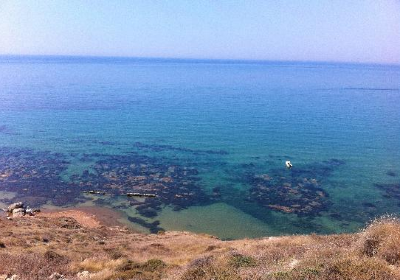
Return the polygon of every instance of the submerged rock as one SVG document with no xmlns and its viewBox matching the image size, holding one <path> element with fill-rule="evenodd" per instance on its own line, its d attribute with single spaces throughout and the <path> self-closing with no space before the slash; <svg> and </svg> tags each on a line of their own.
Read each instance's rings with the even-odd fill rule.
<svg viewBox="0 0 400 280">
<path fill-rule="evenodd" d="M 178 209 L 184 209 L 191 206 L 211 203 L 211 198 L 197 182 L 201 179 L 197 177 L 198 171 L 193 167 L 180 165 L 175 162 L 160 158 L 145 156 L 133 152 L 121 155 L 84 154 L 85 162 L 93 162 L 91 166 L 80 174 L 73 174 L 67 181 L 63 176 L 69 165 L 66 155 L 47 152 L 38 152 L 26 149 L 20 149 L 0 148 L 0 182 L 2 190 L 17 193 L 16 198 L 29 202 L 30 206 L 39 207 L 46 203 L 51 203 L 57 206 L 76 204 L 88 200 L 82 195 L 83 191 L 90 195 L 127 196 L 139 196 L 152 199 L 152 201 L 146 201 L 146 216 L 153 216 L 164 205 L 170 205 Z M 79 159 L 81 155 L 76 153 L 75 158 Z M 151 208 L 155 211 L 147 211 Z M 185 197 L 180 199 L 180 195 Z"/>
<path fill-rule="evenodd" d="M 150 233 L 157 233 L 161 231 L 165 231 L 163 228 L 159 227 L 160 223 L 159 221 L 149 222 L 148 222 L 143 219 L 136 217 L 128 217 L 128 220 L 134 223 L 136 223 L 148 229 L 149 229 Z"/>
<path fill-rule="evenodd" d="M 142 197 L 156 197 L 156 194 L 139 193 L 138 193 L 127 193 L 126 195 L 129 197 L 135 197 L 133 196 Z"/>
<path fill-rule="evenodd" d="M 374 184 L 375 186 L 376 187 L 384 191 L 387 194 L 383 196 L 385 196 L 389 198 L 392 198 L 400 200 L 400 183 L 395 183 L 393 184 Z"/>
<path fill-rule="evenodd" d="M 249 171 L 242 177 L 252 186 L 249 190 L 248 200 L 257 202 L 260 205 L 267 208 L 285 213 L 291 213 L 303 216 L 310 216 L 317 215 L 322 211 L 327 210 L 330 204 L 328 193 L 322 187 L 322 183 L 336 168 L 345 162 L 335 159 L 330 160 L 304 166 L 299 166 L 295 169 L 281 170 L 283 169 L 273 169 L 267 174 L 259 174 Z"/>
</svg>

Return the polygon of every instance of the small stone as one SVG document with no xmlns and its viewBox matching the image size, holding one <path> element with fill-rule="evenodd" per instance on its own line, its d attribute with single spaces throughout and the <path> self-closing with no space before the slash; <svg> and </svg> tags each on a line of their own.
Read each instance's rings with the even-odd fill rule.
<svg viewBox="0 0 400 280">
<path fill-rule="evenodd" d="M 293 269 L 298 265 L 299 261 L 297 259 L 293 259 L 289 264 L 290 269 Z"/>
<path fill-rule="evenodd" d="M 17 275 L 12 275 L 12 276 L 6 279 L 7 280 L 21 280 L 21 278 Z"/>
<path fill-rule="evenodd" d="M 65 276 L 56 272 L 55 272 L 48 278 L 52 280 L 65 279 Z"/>
<path fill-rule="evenodd" d="M 90 275 L 89 271 L 83 271 L 78 273 L 77 272 L 77 277 L 80 279 L 84 280 L 85 279 L 90 279 Z"/>
<path fill-rule="evenodd" d="M 23 217 L 25 214 L 25 209 L 21 208 L 16 208 L 18 209 L 14 209 L 12 212 L 12 216 L 15 217 Z"/>
<path fill-rule="evenodd" d="M 25 214 L 32 216 L 34 215 L 33 212 L 33 210 L 29 207 L 28 206 L 25 210 Z"/>
</svg>

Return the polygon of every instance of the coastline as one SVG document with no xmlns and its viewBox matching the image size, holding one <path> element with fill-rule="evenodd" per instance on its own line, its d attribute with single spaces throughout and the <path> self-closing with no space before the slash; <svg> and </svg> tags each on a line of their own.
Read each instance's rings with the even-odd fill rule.
<svg viewBox="0 0 400 280">
<path fill-rule="evenodd" d="M 62 217 L 69 217 L 75 219 L 79 223 L 84 226 L 90 228 L 98 228 L 104 226 L 108 227 L 117 226 L 123 227 L 127 225 L 119 221 L 123 216 L 123 214 L 115 210 L 110 209 L 105 207 L 89 206 L 81 206 L 79 207 L 71 207 L 59 209 L 41 209 L 41 212 L 36 215 L 39 217 L 57 218 Z M 133 227 L 130 229 L 133 230 Z"/>
<path fill-rule="evenodd" d="M 322 65 L 245 65 L 237 66 L 176 63 L 172 72 L 169 64 L 160 63 L 155 67 L 135 67 L 122 63 L 99 64 L 87 61 L 75 68 L 75 62 L 34 63 L 21 58 L 21 63 L 11 64 L 26 79 L 26 85 L 11 81 L 10 90 L 3 90 L 5 103 L 0 125 L 0 163 L 1 207 L 20 200 L 32 207 L 49 207 L 35 216 L 7 219 L 0 217 L 0 280 L 17 275 L 22 279 L 92 279 L 96 280 L 137 279 L 281 279 L 400 279 L 400 222 L 396 218 L 377 221 L 360 232 L 366 222 L 385 213 L 398 213 L 400 204 L 398 154 L 396 147 L 397 107 L 386 107 L 386 99 L 374 97 L 389 95 L 396 101 L 397 84 L 390 82 L 375 83 L 396 73 L 397 69 L 367 67 L 362 78 L 348 65 L 329 67 Z M 153 195 L 147 199 L 126 196 L 133 191 Z M 127 73 L 120 80 L 110 79 L 115 70 Z M 85 82 L 70 83 L 72 76 L 86 76 Z M 24 102 L 13 102 L 18 92 L 24 92 Z M 285 160 L 293 161 L 293 169 L 287 169 L 284 165 Z M 327 134 L 320 138 L 317 128 L 323 128 Z M 292 121 L 288 122 L 287 108 L 290 104 Z M 164 89 L 168 81 L 169 88 L 163 95 L 156 89 Z M 387 108 L 384 119 L 378 108 Z M 142 79 L 151 82 L 144 90 Z M 95 96 L 80 90 L 87 87 Z M 300 80 L 298 75 L 300 66 L 304 73 Z M 101 71 L 106 64 L 111 71 Z M 329 82 L 334 74 L 342 75 Z M 364 104 L 363 110 L 353 104 Z M 10 119 L 10 110 L 17 113 Z M 92 71 L 99 75 L 87 76 Z M 49 85 L 59 90 L 51 91 Z M 94 206 L 103 205 L 113 209 Z"/>
<path fill-rule="evenodd" d="M 304 235 L 282 236 L 223 241 L 213 236 L 188 232 L 167 231 L 156 234 L 145 234 L 136 232 L 117 222 L 118 212 L 111 210 L 104 210 L 100 213 L 94 206 L 56 210 L 46 210 L 34 216 L 27 216 L 8 220 L 0 217 L 0 277 L 18 275 L 19 279 L 67 279 L 95 279 L 99 280 L 114 279 L 248 279 L 396 279 L 400 276 L 400 221 L 394 217 L 376 221 L 360 233 L 329 235 Z"/>
</svg>

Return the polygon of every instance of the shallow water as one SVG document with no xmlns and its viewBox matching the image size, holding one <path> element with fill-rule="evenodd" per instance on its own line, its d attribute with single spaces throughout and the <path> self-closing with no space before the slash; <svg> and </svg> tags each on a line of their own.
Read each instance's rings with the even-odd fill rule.
<svg viewBox="0 0 400 280">
<path fill-rule="evenodd" d="M 400 194 L 400 68 L 395 66 L 297 63 L 237 63 L 193 61 L 78 58 L 0 57 L 0 202 L 4 204 L 20 199 L 37 206 L 50 205 L 62 207 L 86 203 L 114 208 L 124 212 L 142 231 L 185 230 L 209 233 L 227 239 L 310 232 L 325 233 L 354 231 L 376 216 L 399 212 Z M 156 198 L 138 199 L 125 197 L 126 192 L 145 192 L 158 194 Z M 106 195 L 87 195 L 82 192 L 91 190 L 106 191 Z M 285 160 L 291 160 L 294 166 L 290 171 L 284 167 Z"/>
</svg>

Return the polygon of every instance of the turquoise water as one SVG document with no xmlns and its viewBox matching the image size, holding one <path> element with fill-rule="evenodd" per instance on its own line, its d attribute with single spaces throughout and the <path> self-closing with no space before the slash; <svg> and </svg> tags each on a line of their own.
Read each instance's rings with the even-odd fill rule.
<svg viewBox="0 0 400 280">
<path fill-rule="evenodd" d="M 138 228 L 146 232 L 161 230 L 185 230 L 209 233 L 224 238 L 255 237 L 269 235 L 316 232 L 325 233 L 355 231 L 371 219 L 386 213 L 398 213 L 400 200 L 400 66 L 266 62 L 253 63 L 213 61 L 32 57 L 0 57 L 0 196 L 3 204 L 20 199 L 33 205 L 63 207 L 85 203 L 118 209 Z M 134 199 L 123 196 L 128 191 L 157 193 L 157 199 Z M 106 191 L 105 196 L 83 194 L 90 189 Z M 285 168 L 285 160 L 291 160 L 293 167 L 290 171 Z"/>
</svg>

